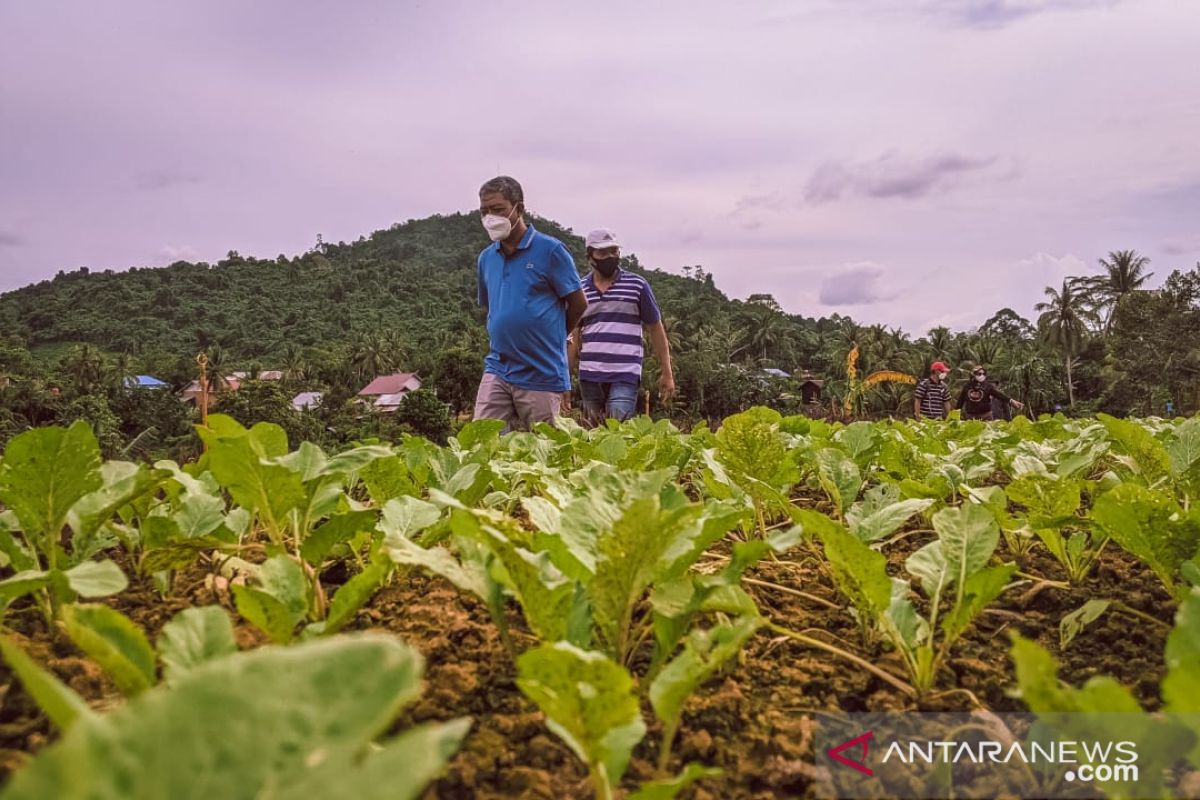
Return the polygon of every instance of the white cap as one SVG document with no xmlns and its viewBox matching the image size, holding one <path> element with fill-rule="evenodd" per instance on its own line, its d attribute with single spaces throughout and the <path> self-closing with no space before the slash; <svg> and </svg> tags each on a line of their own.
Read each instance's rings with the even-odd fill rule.
<svg viewBox="0 0 1200 800">
<path fill-rule="evenodd" d="M 613 232 L 605 228 L 598 228 L 591 231 L 587 234 L 585 242 L 587 248 L 594 249 L 620 248 L 621 246 Z"/>
</svg>

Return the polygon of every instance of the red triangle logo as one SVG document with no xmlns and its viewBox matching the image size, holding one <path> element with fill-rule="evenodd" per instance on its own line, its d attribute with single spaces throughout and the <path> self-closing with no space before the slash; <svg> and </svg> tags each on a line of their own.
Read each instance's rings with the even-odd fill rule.
<svg viewBox="0 0 1200 800">
<path fill-rule="evenodd" d="M 827 750 L 826 755 L 843 765 L 848 766 L 868 776 L 873 776 L 873 770 L 865 764 L 868 756 L 869 744 L 873 736 L 873 731 L 869 731 Z M 845 750 L 858 748 L 860 746 L 862 751 L 860 760 L 855 760 L 842 754 Z"/>
</svg>

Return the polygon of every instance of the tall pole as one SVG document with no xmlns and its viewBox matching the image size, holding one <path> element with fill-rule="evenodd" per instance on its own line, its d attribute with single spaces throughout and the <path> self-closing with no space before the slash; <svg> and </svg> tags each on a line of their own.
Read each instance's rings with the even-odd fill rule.
<svg viewBox="0 0 1200 800">
<path fill-rule="evenodd" d="M 207 427 L 208 413 L 208 387 L 207 370 L 208 358 L 206 354 L 202 352 L 197 356 L 196 360 L 199 370 L 200 396 L 199 398 L 200 404 L 201 426 Z M 207 442 L 204 440 L 204 451 L 207 451 Z"/>
</svg>

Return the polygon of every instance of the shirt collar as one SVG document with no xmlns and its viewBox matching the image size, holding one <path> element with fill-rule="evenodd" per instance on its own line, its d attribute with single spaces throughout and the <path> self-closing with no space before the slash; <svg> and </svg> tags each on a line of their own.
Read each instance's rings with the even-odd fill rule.
<svg viewBox="0 0 1200 800">
<path fill-rule="evenodd" d="M 526 231 L 516 248 L 517 251 L 528 249 L 531 245 L 533 238 L 537 233 L 534 227 L 530 224 L 526 222 Z M 497 252 L 501 251 L 501 241 L 495 241 L 492 246 Z"/>
<path fill-rule="evenodd" d="M 593 286 L 595 285 L 595 271 L 589 268 L 587 273 L 583 279 L 583 282 Z M 623 274 L 624 270 L 618 266 L 617 270 L 613 276 L 613 286 Z"/>
</svg>

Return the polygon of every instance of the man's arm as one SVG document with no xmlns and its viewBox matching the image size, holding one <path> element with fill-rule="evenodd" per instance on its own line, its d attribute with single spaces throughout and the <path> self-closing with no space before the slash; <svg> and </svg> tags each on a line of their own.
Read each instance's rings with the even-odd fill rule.
<svg viewBox="0 0 1200 800">
<path fill-rule="evenodd" d="M 671 358 L 669 342 L 662 320 L 660 319 L 647 326 L 653 352 L 660 365 L 659 394 L 663 400 L 669 400 L 674 394 L 676 389 L 673 374 L 673 367 Z"/>
<path fill-rule="evenodd" d="M 920 382 L 914 390 L 914 417 L 917 419 L 922 419 L 921 404 L 925 394 L 925 386 L 923 382 Z"/>
<path fill-rule="evenodd" d="M 580 355 L 582 347 L 582 332 L 581 327 L 575 327 L 568 336 L 568 351 L 569 371 L 574 374 L 578 368 Z"/>
<path fill-rule="evenodd" d="M 585 291 L 581 288 L 564 297 L 567 304 L 566 315 L 566 328 L 568 332 L 573 331 L 578 327 L 587 307 L 587 301 Z"/>
<path fill-rule="evenodd" d="M 1024 404 L 1006 394 L 995 385 L 989 383 L 989 386 L 993 395 L 1009 405 L 1020 410 L 1024 408 Z"/>
</svg>

